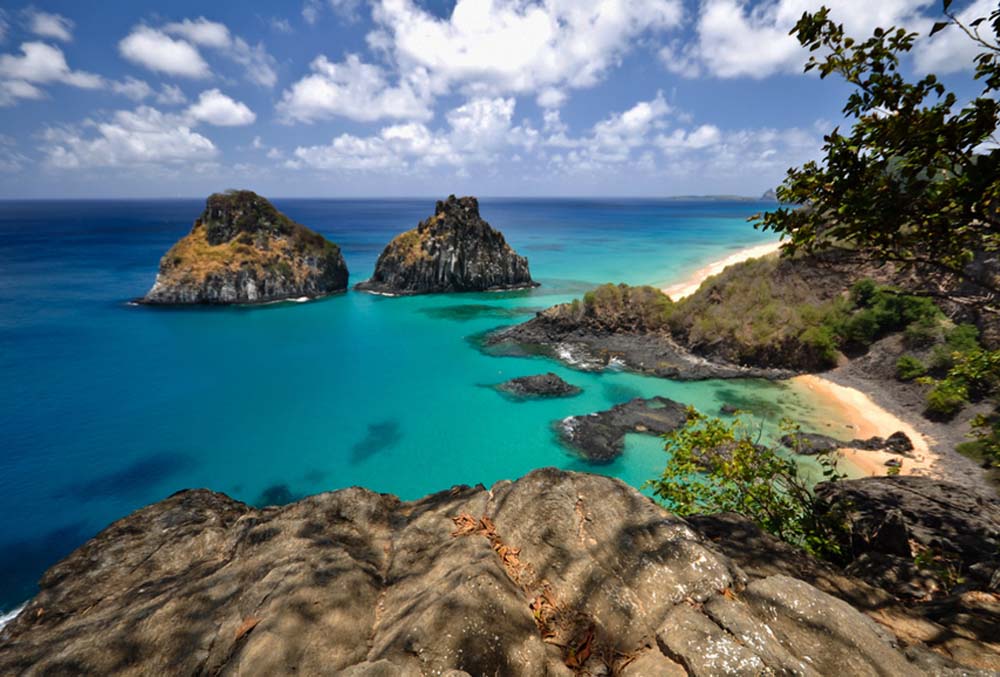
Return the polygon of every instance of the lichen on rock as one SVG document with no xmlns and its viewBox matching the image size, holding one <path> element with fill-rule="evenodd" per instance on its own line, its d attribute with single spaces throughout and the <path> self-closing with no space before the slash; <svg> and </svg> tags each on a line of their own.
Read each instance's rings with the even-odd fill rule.
<svg viewBox="0 0 1000 677">
<path fill-rule="evenodd" d="M 477 198 L 471 197 L 457 198 L 453 195 L 446 200 L 437 202 L 434 215 L 419 223 L 417 227 L 398 235 L 388 244 L 379 257 L 372 278 L 355 286 L 360 290 L 393 295 L 519 289 L 538 286 L 531 278 L 527 259 L 517 254 L 501 234 L 480 217 Z"/>
<path fill-rule="evenodd" d="M 268 200 L 250 191 L 243 190 L 212 194 L 207 200 L 206 207 L 189 234 L 177 242 L 161 259 L 159 271 L 154 285 L 141 301 L 148 304 L 224 304 L 257 303 L 304 297 L 317 297 L 345 290 L 347 286 L 348 272 L 338 246 L 279 212 Z"/>
</svg>

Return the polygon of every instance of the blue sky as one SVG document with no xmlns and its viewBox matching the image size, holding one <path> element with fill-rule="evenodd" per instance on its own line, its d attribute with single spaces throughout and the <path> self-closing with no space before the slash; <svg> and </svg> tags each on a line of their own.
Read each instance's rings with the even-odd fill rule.
<svg viewBox="0 0 1000 677">
<path fill-rule="evenodd" d="M 730 193 L 756 195 L 780 182 L 786 168 L 817 156 L 823 133 L 840 123 L 845 86 L 800 73 L 806 56 L 787 32 L 804 10 L 816 8 L 812 0 L 305 0 L 294 2 L 105 0 L 99 4 L 42 0 L 31 4 L 4 3 L 0 15 L 0 197 L 192 197 L 231 187 L 248 187 L 270 196 L 435 196 L 451 193 L 521 196 L 592 195 L 651 196 Z M 926 33 L 941 7 L 933 0 L 827 0 L 834 17 L 855 35 L 868 35 L 873 27 L 899 24 Z M 920 42 L 906 66 L 914 72 L 936 72 L 966 97 L 977 93 L 969 77 L 974 50 L 953 28 Z M 955 1 L 954 7 L 966 18 L 987 14 L 994 0 Z"/>
</svg>

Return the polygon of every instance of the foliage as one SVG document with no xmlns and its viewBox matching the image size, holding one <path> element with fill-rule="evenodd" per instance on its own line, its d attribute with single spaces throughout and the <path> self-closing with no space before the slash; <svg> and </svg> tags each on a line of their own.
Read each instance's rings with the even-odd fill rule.
<svg viewBox="0 0 1000 677">
<path fill-rule="evenodd" d="M 904 381 L 911 381 L 926 374 L 926 366 L 917 358 L 908 354 L 904 354 L 898 358 L 896 365 L 896 375 L 899 380 Z"/>
<path fill-rule="evenodd" d="M 791 169 L 776 195 L 785 206 L 753 217 L 756 227 L 781 233 L 787 240 L 785 254 L 820 251 L 833 244 L 851 246 L 876 260 L 925 265 L 969 279 L 966 267 L 977 253 L 1000 250 L 1000 148 L 985 143 L 995 141 L 1000 109 L 997 92 L 1000 87 L 1000 9 L 965 26 L 948 10 L 952 0 L 943 0 L 947 21 L 937 23 L 932 30 L 964 31 L 981 52 L 975 59 L 975 77 L 985 85 L 981 95 L 960 108 L 959 99 L 931 74 L 911 83 L 900 73 L 900 58 L 912 49 L 917 35 L 902 28 L 876 29 L 870 39 L 859 41 L 846 35 L 842 26 L 831 20 L 828 8 L 804 14 L 791 32 L 813 53 L 804 70 L 817 70 L 822 78 L 837 74 L 854 87 L 842 111 L 854 122 L 846 133 L 836 128 L 824 137 L 824 159 Z M 993 293 L 999 292 L 995 278 L 974 280 Z"/>
<path fill-rule="evenodd" d="M 670 298 L 660 290 L 650 286 L 631 286 L 624 284 L 604 284 L 585 294 L 581 305 L 576 303 L 563 307 L 577 319 L 586 318 L 623 331 L 633 330 L 656 331 L 666 327 L 674 306 Z"/>
<path fill-rule="evenodd" d="M 831 512 L 815 498 L 808 480 L 802 474 L 796 461 L 758 443 L 759 434 L 741 420 L 729 423 L 716 418 L 708 418 L 691 409 L 687 424 L 666 436 L 666 449 L 671 455 L 661 476 L 647 483 L 655 495 L 678 515 L 732 511 L 746 516 L 768 532 L 787 542 L 793 543 L 820 557 L 838 559 L 843 555 L 838 537 L 844 530 L 844 516 L 838 512 Z M 824 476 L 833 482 L 841 478 L 831 457 L 819 456 Z"/>
<path fill-rule="evenodd" d="M 947 380 L 936 383 L 927 395 L 925 413 L 930 419 L 947 420 L 953 418 L 965 405 L 968 401 L 968 390 L 963 384 Z"/>
</svg>

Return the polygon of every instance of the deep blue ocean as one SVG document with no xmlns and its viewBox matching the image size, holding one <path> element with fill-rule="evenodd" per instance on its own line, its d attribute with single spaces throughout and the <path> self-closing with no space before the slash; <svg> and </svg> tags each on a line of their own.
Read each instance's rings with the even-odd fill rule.
<svg viewBox="0 0 1000 677">
<path fill-rule="evenodd" d="M 249 308 L 167 309 L 129 305 L 151 287 L 161 255 L 188 230 L 203 208 L 203 200 L 0 202 L 0 612 L 32 596 L 39 574 L 113 520 L 185 487 L 208 487 L 255 505 L 357 484 L 410 499 L 457 484 L 489 483 L 547 465 L 609 473 L 637 486 L 657 474 L 665 462 L 661 439 L 629 435 L 626 453 L 612 465 L 590 467 L 558 443 L 552 424 L 566 416 L 600 410 L 637 396 L 665 395 L 715 414 L 722 402 L 752 402 L 765 414 L 777 404 L 807 422 L 815 405 L 787 386 L 757 381 L 680 383 L 621 372 L 583 373 L 544 358 L 494 357 L 480 351 L 475 338 L 491 328 L 528 319 L 537 310 L 571 299 L 604 281 L 666 285 L 678 281 L 710 261 L 773 238 L 748 226 L 745 218 L 769 204 L 748 202 L 615 200 L 481 200 L 481 213 L 529 262 L 539 289 L 521 292 L 387 298 L 352 292 L 318 301 Z M 341 245 L 354 283 L 368 277 L 383 245 L 433 212 L 434 200 L 276 200 L 278 209 Z M 491 387 L 508 378 L 553 370 L 585 391 L 575 398 L 515 403 Z"/>
</svg>

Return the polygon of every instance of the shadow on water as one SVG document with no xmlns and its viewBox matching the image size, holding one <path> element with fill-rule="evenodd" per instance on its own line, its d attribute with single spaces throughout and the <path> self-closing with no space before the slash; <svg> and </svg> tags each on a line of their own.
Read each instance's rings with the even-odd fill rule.
<svg viewBox="0 0 1000 677">
<path fill-rule="evenodd" d="M 510 308 L 487 304 L 460 304 L 456 305 L 420 308 L 420 312 L 433 319 L 439 319 L 457 321 L 470 321 L 485 317 L 505 319 L 521 317 L 535 314 L 545 307 L 539 306 Z"/>
<path fill-rule="evenodd" d="M 603 395 L 607 400 L 616 404 L 624 403 L 633 399 L 643 397 L 643 393 L 639 389 L 629 385 L 614 383 L 604 383 L 602 386 Z"/>
<path fill-rule="evenodd" d="M 756 396 L 734 388 L 724 387 L 715 390 L 715 396 L 721 403 L 758 417 L 773 420 L 779 420 L 786 412 L 785 404 L 760 396 Z M 779 385 L 774 383 L 774 389 L 784 389 Z"/>
<path fill-rule="evenodd" d="M 82 522 L 74 522 L 49 532 L 38 538 L 4 542 L 0 544 L 0 571 L 3 575 L 0 579 L 0 610 L 8 610 L 25 601 L 36 593 L 39 573 L 52 566 L 93 535 L 92 531 Z"/>
<path fill-rule="evenodd" d="M 352 446 L 351 453 L 352 463 L 358 463 L 365 460 L 375 454 L 397 445 L 402 438 L 399 422 L 395 420 L 388 420 L 369 424 L 366 435 Z"/>
<path fill-rule="evenodd" d="M 190 470 L 195 464 L 194 458 L 186 454 L 171 452 L 161 452 L 143 458 L 123 468 L 92 479 L 66 486 L 55 495 L 62 497 L 69 497 L 81 500 L 147 496 L 152 489 L 160 486 L 172 477 Z"/>
<path fill-rule="evenodd" d="M 279 506 L 291 503 L 303 497 L 302 495 L 293 493 L 287 484 L 281 483 L 277 483 L 266 488 L 253 503 L 254 506 L 260 508 L 271 506 Z"/>
</svg>

